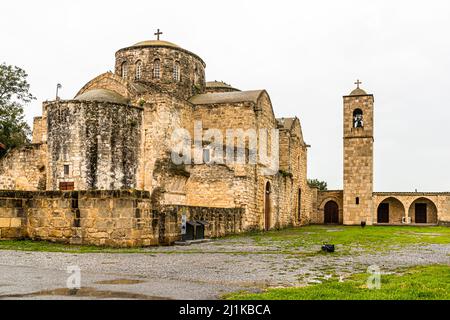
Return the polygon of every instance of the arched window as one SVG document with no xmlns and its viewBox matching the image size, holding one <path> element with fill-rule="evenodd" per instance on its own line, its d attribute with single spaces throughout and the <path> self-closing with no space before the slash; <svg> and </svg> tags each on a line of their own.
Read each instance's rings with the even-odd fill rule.
<svg viewBox="0 0 450 320">
<path fill-rule="evenodd" d="M 362 128 L 364 127 L 363 112 L 362 110 L 358 108 L 359 109 L 355 109 L 353 113 L 353 127 L 356 128 Z"/>
<path fill-rule="evenodd" d="M 128 64 L 127 62 L 123 62 L 121 68 L 121 74 L 123 79 L 126 79 L 128 76 Z"/>
<path fill-rule="evenodd" d="M 140 61 L 139 60 L 136 64 L 136 76 L 135 74 L 136 80 L 140 80 L 142 77 L 142 62 Z"/>
<path fill-rule="evenodd" d="M 159 59 L 155 59 L 157 60 L 154 60 L 153 74 L 153 78 L 156 79 L 160 79 L 161 77 L 161 63 Z"/>
<path fill-rule="evenodd" d="M 180 64 L 177 60 L 174 65 L 173 74 L 173 80 L 177 82 L 179 82 L 181 79 L 180 68 Z"/>
</svg>

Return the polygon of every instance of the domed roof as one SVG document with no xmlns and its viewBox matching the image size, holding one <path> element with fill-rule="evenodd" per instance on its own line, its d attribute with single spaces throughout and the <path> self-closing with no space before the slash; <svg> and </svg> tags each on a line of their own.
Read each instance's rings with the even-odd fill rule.
<svg viewBox="0 0 450 320">
<path fill-rule="evenodd" d="M 224 82 L 220 81 L 210 81 L 212 82 L 207 82 L 206 85 L 207 88 L 221 88 L 234 90 L 239 91 L 239 90 L 228 84 Z"/>
<path fill-rule="evenodd" d="M 76 99 L 74 100 L 87 101 L 92 101 L 107 102 L 119 104 L 128 104 L 130 100 L 115 92 L 110 90 L 104 89 L 94 89 L 83 93 L 74 98 Z"/>
<path fill-rule="evenodd" d="M 367 93 L 365 91 L 358 87 L 359 88 L 357 88 L 350 93 L 350 96 L 354 96 L 367 95 Z"/>
<path fill-rule="evenodd" d="M 163 46 L 176 48 L 180 48 L 179 46 L 173 43 L 167 41 L 159 40 L 149 40 L 145 41 L 139 42 L 133 45 L 132 47 L 149 46 L 156 46 L 154 47 Z"/>
</svg>

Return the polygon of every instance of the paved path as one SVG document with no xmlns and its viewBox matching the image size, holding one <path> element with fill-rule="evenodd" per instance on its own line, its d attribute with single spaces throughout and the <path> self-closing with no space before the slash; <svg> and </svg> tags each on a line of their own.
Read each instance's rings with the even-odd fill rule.
<svg viewBox="0 0 450 320">
<path fill-rule="evenodd" d="M 32 252 L 0 251 L 0 299 L 187 299 L 217 299 L 225 293 L 244 290 L 251 291 L 258 291 L 269 286 L 301 286 L 331 275 L 345 277 L 356 272 L 365 272 L 370 265 L 378 265 L 384 273 L 400 268 L 424 264 L 450 264 L 450 245 L 427 245 L 423 247 L 418 246 L 375 254 L 360 253 L 356 252 L 351 255 L 309 255 L 276 253 L 279 248 L 257 245 L 249 238 L 221 240 L 189 247 L 151 248 L 144 254 L 75 254 Z M 80 266 L 82 279 L 82 290 L 72 292 L 66 288 L 68 266 Z"/>
</svg>

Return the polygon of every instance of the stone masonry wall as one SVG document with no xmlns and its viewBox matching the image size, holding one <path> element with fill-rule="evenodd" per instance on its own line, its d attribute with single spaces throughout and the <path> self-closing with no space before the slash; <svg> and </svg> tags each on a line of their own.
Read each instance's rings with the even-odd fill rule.
<svg viewBox="0 0 450 320">
<path fill-rule="evenodd" d="M 313 211 L 314 213 L 312 218 L 311 223 L 316 224 L 324 224 L 325 218 L 325 207 L 328 202 L 332 201 L 336 202 L 339 208 L 339 222 L 341 225 L 344 221 L 343 212 L 343 190 L 331 190 L 329 191 L 317 191 L 317 199 L 316 206 Z"/>
<path fill-rule="evenodd" d="M 382 203 L 390 203 L 390 223 L 402 223 L 402 218 L 411 218 L 411 223 L 415 223 L 415 203 L 422 203 L 427 204 L 427 222 L 433 224 L 450 225 L 450 193 L 435 193 L 429 192 L 425 193 L 403 192 L 377 192 L 373 194 L 373 203 L 375 222 L 376 222 L 378 206 Z"/>
<path fill-rule="evenodd" d="M 152 209 L 151 204 L 150 193 L 138 191 L 86 191 L 64 192 L 34 192 L 0 191 L 0 239 L 17 239 L 26 238 L 56 242 L 89 245 L 119 247 L 130 247 L 169 244 L 181 239 L 181 213 L 187 213 L 189 220 L 202 220 L 210 223 L 206 230 L 208 237 L 216 237 L 242 232 L 242 210 L 238 209 L 177 206 L 164 206 L 156 210 Z"/>
<path fill-rule="evenodd" d="M 171 228 L 168 234 L 179 234 L 180 230 L 182 216 L 185 214 L 188 221 L 202 221 L 209 222 L 205 229 L 205 237 L 210 238 L 216 238 L 239 233 L 244 232 L 243 221 L 244 209 L 236 208 L 210 208 L 190 206 L 164 206 L 161 212 L 164 214 L 168 214 L 177 217 L 176 223 L 171 225 Z"/>
<path fill-rule="evenodd" d="M 125 79 L 134 82 L 142 82 L 151 85 L 159 91 L 165 93 L 169 93 L 173 95 L 187 100 L 196 94 L 203 93 L 206 85 L 205 76 L 205 64 L 199 57 L 183 49 L 163 46 L 159 47 L 132 47 L 119 50 L 116 54 L 116 61 L 115 70 L 117 75 L 122 76 L 122 67 L 123 63 L 127 63 L 128 67 L 128 74 Z M 160 60 L 160 79 L 153 78 L 153 71 L 155 67 L 155 60 Z M 177 62 L 180 67 L 180 77 L 179 81 L 174 79 L 174 67 Z M 136 79 L 136 67 L 138 62 L 142 62 L 141 79 Z"/>
<path fill-rule="evenodd" d="M 140 151 L 142 112 L 142 108 L 104 102 L 70 101 L 61 101 L 45 104 L 48 132 L 48 152 L 49 156 L 48 175 L 48 190 L 58 190 L 60 182 L 73 182 L 76 190 L 112 190 L 128 188 L 136 188 L 136 176 Z M 69 167 L 69 172 L 64 172 L 65 165 Z"/>
<path fill-rule="evenodd" d="M 47 153 L 45 144 L 32 144 L 20 148 L 11 150 L 7 155 L 0 160 L 0 190 L 29 190 L 34 191 L 41 190 L 45 190 L 46 186 L 46 161 Z"/>
<path fill-rule="evenodd" d="M 45 135 L 46 131 L 44 128 L 45 124 L 42 117 L 35 117 L 33 123 L 32 144 L 37 144 L 44 143 L 46 139 L 45 140 L 44 133 Z"/>
<path fill-rule="evenodd" d="M 374 101 L 373 96 L 369 95 L 363 96 L 352 96 L 344 97 L 344 176 L 343 223 L 347 225 L 358 225 L 364 220 L 369 226 L 374 222 L 372 202 L 373 186 L 373 146 L 374 142 L 373 123 L 373 105 Z M 354 128 L 353 123 L 353 114 L 356 109 L 361 109 L 363 113 L 364 124 L 364 128 Z"/>
</svg>

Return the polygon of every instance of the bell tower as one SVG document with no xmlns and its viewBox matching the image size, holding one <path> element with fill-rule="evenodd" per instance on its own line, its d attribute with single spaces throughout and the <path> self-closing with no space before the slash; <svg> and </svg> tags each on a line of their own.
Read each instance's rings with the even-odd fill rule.
<svg viewBox="0 0 450 320">
<path fill-rule="evenodd" d="M 343 206 L 343 223 L 346 225 L 360 225 L 363 221 L 369 225 L 373 225 L 373 210 L 372 206 L 373 186 L 373 155 L 374 133 L 374 96 L 365 92 L 360 87 L 361 82 L 359 80 L 355 83 L 358 87 L 347 96 L 344 96 L 344 183 Z"/>
</svg>

